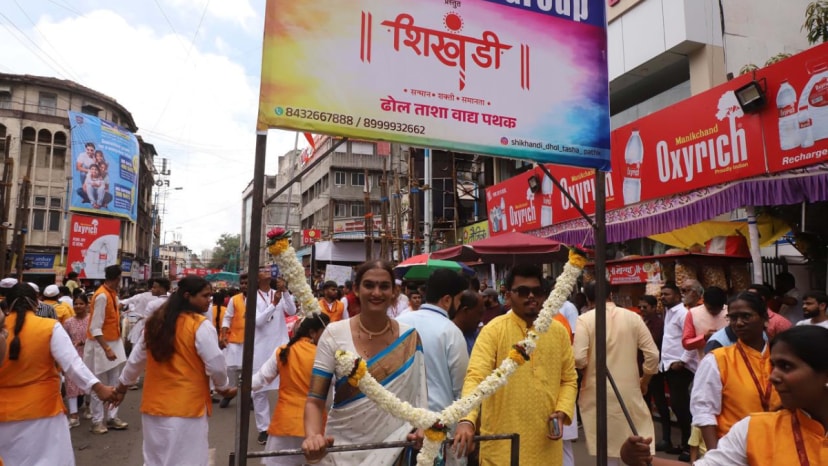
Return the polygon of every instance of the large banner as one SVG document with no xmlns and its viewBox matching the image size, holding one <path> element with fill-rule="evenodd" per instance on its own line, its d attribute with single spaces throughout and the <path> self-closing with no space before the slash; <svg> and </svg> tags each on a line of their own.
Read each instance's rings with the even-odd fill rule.
<svg viewBox="0 0 828 466">
<path fill-rule="evenodd" d="M 317 0 L 313 1 L 269 0 L 267 4 L 258 126 L 262 129 L 273 127 L 495 155 L 571 165 L 608 169 L 610 156 L 605 0 L 530 1 L 496 0 Z"/>
<path fill-rule="evenodd" d="M 112 218 L 92 217 L 74 214 L 71 221 L 68 255 L 69 272 L 73 271 L 79 273 L 79 278 L 96 279 L 104 279 L 105 267 L 118 263 L 120 220 Z"/>
<path fill-rule="evenodd" d="M 828 161 L 828 43 L 812 48 L 766 68 L 756 71 L 767 87 L 768 101 L 763 117 L 764 131 L 767 153 L 768 170 L 772 173 L 816 164 Z"/>
<path fill-rule="evenodd" d="M 71 128 L 72 166 L 73 181 L 70 207 L 72 211 L 120 216 L 135 221 L 137 214 L 137 188 L 139 164 L 139 144 L 134 134 L 115 124 L 90 115 L 69 111 Z"/>
</svg>

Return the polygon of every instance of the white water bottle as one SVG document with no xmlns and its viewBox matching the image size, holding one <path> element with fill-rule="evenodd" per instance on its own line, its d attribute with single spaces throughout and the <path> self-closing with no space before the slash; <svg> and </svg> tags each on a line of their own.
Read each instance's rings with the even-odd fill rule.
<svg viewBox="0 0 828 466">
<path fill-rule="evenodd" d="M 508 231 L 508 222 L 506 212 L 506 207 L 504 198 L 501 198 L 500 206 L 501 214 L 501 231 L 505 232 Z"/>
<path fill-rule="evenodd" d="M 641 199 L 641 167 L 643 160 L 643 143 L 638 130 L 633 130 L 631 135 L 627 142 L 625 150 L 625 168 L 623 184 L 623 191 L 624 205 L 629 205 L 638 203 Z"/>
<path fill-rule="evenodd" d="M 782 81 L 776 99 L 778 113 L 778 117 L 780 148 L 783 150 L 788 150 L 796 148 L 800 146 L 800 135 L 796 104 L 797 97 L 795 89 L 786 81 Z"/>
<path fill-rule="evenodd" d="M 798 116 L 798 124 L 800 135 L 802 148 L 811 148 L 814 144 L 813 123 L 808 106 L 804 106 L 799 109 Z"/>
</svg>

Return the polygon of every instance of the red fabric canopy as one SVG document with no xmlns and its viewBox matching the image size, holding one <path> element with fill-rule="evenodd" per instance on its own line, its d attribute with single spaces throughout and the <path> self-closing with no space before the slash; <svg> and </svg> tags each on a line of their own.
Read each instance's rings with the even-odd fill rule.
<svg viewBox="0 0 828 466">
<path fill-rule="evenodd" d="M 465 262 L 477 260 L 488 263 L 512 265 L 526 263 L 535 263 L 566 262 L 568 258 L 568 251 L 561 242 L 518 232 L 511 232 L 473 242 L 468 245 L 456 246 L 432 253 L 431 257 L 436 259 L 455 260 Z"/>
</svg>

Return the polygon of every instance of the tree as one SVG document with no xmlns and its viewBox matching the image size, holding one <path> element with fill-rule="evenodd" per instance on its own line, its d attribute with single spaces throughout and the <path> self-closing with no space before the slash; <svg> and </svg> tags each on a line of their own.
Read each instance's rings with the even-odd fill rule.
<svg viewBox="0 0 828 466">
<path fill-rule="evenodd" d="M 807 32 L 807 41 L 812 45 L 821 42 L 823 43 L 828 42 L 828 0 L 819 0 L 811 2 L 807 7 L 805 14 L 806 20 L 801 29 Z"/>
<path fill-rule="evenodd" d="M 240 234 L 235 234 L 223 233 L 216 242 L 216 245 L 213 249 L 213 255 L 210 262 L 210 268 L 213 268 L 226 270 L 228 267 L 238 269 L 237 261 L 239 256 L 240 238 Z"/>
</svg>

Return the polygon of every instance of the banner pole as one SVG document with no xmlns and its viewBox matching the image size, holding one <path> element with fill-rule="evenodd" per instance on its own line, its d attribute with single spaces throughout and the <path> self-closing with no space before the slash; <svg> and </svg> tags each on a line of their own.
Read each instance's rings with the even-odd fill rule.
<svg viewBox="0 0 828 466">
<path fill-rule="evenodd" d="M 258 287 L 257 282 L 261 248 L 261 235 L 252 232 L 261 232 L 264 203 L 264 183 L 267 135 L 266 130 L 257 132 L 255 154 L 250 233 L 248 263 L 248 289 L 245 307 L 245 324 L 241 384 L 238 394 L 238 412 L 235 444 L 236 460 L 236 466 L 247 466 L 248 441 L 249 435 L 253 361 L 257 296 Z"/>
<path fill-rule="evenodd" d="M 595 214 L 595 249 L 596 305 L 595 315 L 596 319 L 596 376 L 597 440 L 597 466 L 608 466 L 608 459 L 607 385 L 606 324 L 606 302 L 609 295 L 608 283 L 605 278 L 606 258 L 606 225 L 605 221 L 606 205 L 606 197 L 605 172 L 596 169 L 595 196 L 596 207 Z"/>
</svg>

